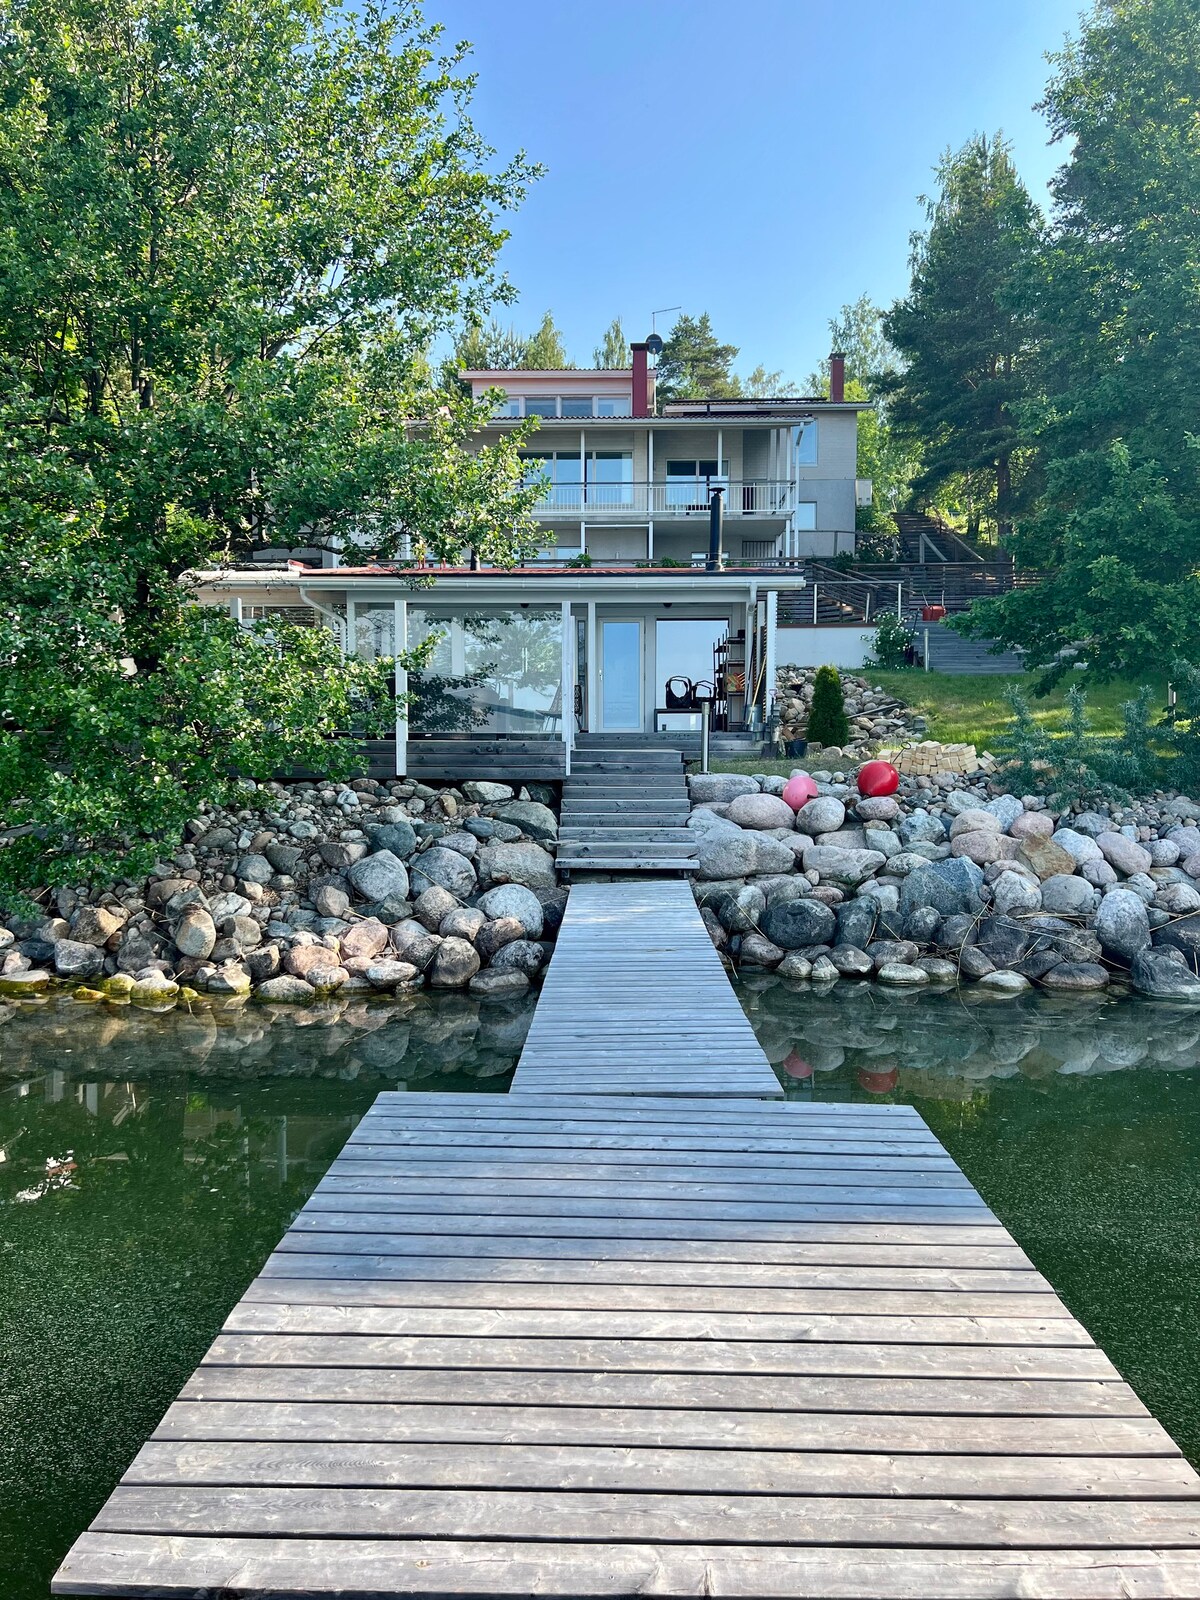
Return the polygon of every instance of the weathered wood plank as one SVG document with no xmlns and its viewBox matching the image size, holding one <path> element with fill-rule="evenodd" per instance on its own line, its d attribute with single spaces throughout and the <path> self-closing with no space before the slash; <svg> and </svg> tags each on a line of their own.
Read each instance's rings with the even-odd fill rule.
<svg viewBox="0 0 1200 1600">
<path fill-rule="evenodd" d="M 727 1596 L 743 1600 L 786 1600 L 798 1596 L 845 1600 L 1011 1600 L 1019 1594 L 1049 1600 L 1168 1600 L 1200 1593 L 1200 1555 L 1156 1549 L 1019 1551 L 858 1549 L 842 1550 L 794 1545 L 774 1548 L 721 1545 L 616 1545 L 499 1542 L 196 1538 L 98 1533 L 83 1534 L 55 1579 L 58 1594 L 271 1596 L 275 1600 L 326 1594 L 345 1600 L 385 1600 L 397 1594 L 435 1600 L 490 1596 L 621 1597 L 639 1594 Z"/>
</svg>

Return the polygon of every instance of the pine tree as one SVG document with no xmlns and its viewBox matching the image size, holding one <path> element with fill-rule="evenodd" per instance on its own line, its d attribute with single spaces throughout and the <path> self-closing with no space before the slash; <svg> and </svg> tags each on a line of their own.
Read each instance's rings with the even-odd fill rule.
<svg viewBox="0 0 1200 1600">
<path fill-rule="evenodd" d="M 818 668 L 815 678 L 813 696 L 806 727 L 806 738 L 811 743 L 823 746 L 844 746 L 850 736 L 850 725 L 846 713 L 840 676 L 836 668 L 829 664 Z"/>
<path fill-rule="evenodd" d="M 664 344 L 657 366 L 657 394 L 660 402 L 684 399 L 709 399 L 736 398 L 742 393 L 740 381 L 731 369 L 739 347 L 720 343 L 713 331 L 709 314 L 704 313 L 696 318 L 681 314 Z"/>
<path fill-rule="evenodd" d="M 547 310 L 539 327 L 526 343 L 522 365 L 531 370 L 560 370 L 572 368 L 573 364 L 567 358 L 562 334 L 555 324 L 552 312 Z"/>
<path fill-rule="evenodd" d="M 593 361 L 596 368 L 609 370 L 628 368 L 631 364 L 631 351 L 623 331 L 621 320 L 617 317 L 613 319 L 603 337 L 602 345 L 596 348 L 593 353 Z"/>
<path fill-rule="evenodd" d="M 929 231 L 913 238 L 911 291 L 884 318 L 884 331 L 906 364 L 890 383 L 892 424 L 920 444 L 924 461 L 913 487 L 928 496 L 968 473 L 976 487 L 969 515 L 972 534 L 989 521 L 1002 539 L 1010 532 L 1014 507 L 1014 459 L 1018 451 L 1017 407 L 1025 397 L 1032 368 L 1033 320 L 1027 309 L 1029 283 L 1040 242 L 1037 211 L 1011 163 L 1008 144 L 998 135 L 977 137 L 944 158 L 939 169 L 940 194 L 928 203 Z"/>
</svg>

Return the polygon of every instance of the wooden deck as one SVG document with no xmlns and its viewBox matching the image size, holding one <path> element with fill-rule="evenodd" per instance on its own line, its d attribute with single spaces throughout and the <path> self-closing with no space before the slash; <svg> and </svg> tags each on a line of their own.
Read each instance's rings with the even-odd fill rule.
<svg viewBox="0 0 1200 1600">
<path fill-rule="evenodd" d="M 562 925 L 512 1087 L 512 1094 L 636 1094 L 783 1098 L 780 1085 L 752 1031 L 703 924 L 688 883 L 647 878 L 636 882 L 588 883 L 572 887 Z"/>
<path fill-rule="evenodd" d="M 1200 1595 L 1200 1480 L 915 1115 L 907 1109 L 617 1097 L 381 1095 L 55 1580 L 57 1595 L 274 1597 L 719 1596 L 912 1600 L 916 1597 L 1175 1597 Z"/>
</svg>

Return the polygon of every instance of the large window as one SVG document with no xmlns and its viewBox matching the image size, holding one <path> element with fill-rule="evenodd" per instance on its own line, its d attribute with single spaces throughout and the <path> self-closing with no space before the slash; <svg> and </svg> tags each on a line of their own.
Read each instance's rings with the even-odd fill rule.
<svg viewBox="0 0 1200 1600">
<path fill-rule="evenodd" d="M 409 601 L 407 642 L 414 648 L 432 635 L 437 639 L 425 670 L 410 674 L 410 731 L 415 735 L 479 733 L 553 737 L 561 737 L 562 609 L 516 608 L 509 611 L 417 607 Z"/>
<path fill-rule="evenodd" d="M 818 423 L 815 418 L 801 424 L 793 429 L 793 440 L 797 466 L 815 465 L 818 463 Z"/>
<path fill-rule="evenodd" d="M 630 417 L 632 401 L 626 396 L 567 395 L 533 396 L 508 395 L 498 404 L 494 414 L 498 418 L 515 418 L 534 415 L 545 418 L 581 419 Z"/>
<path fill-rule="evenodd" d="M 666 468 L 666 508 L 671 509 L 702 510 L 708 506 L 713 488 L 728 488 L 729 476 L 729 461 L 699 458 L 668 460 Z"/>
<path fill-rule="evenodd" d="M 633 503 L 632 452 L 608 451 L 589 451 L 582 463 L 580 453 L 548 451 L 523 455 L 526 464 L 525 483 L 530 483 L 540 478 L 549 480 L 541 504 L 560 510 L 581 510 L 586 507 L 628 509 Z M 582 473 L 586 464 L 586 484 Z"/>
</svg>

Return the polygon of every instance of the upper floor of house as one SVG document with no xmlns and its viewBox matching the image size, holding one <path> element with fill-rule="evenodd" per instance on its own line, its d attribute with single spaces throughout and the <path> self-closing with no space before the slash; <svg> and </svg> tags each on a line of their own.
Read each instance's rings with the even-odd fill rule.
<svg viewBox="0 0 1200 1600">
<path fill-rule="evenodd" d="M 687 559 L 696 536 L 689 526 L 708 517 L 712 490 L 721 489 L 733 546 L 740 536 L 747 548 L 731 554 L 831 555 L 852 547 L 856 508 L 870 501 L 870 485 L 857 477 L 857 403 L 845 399 L 843 362 L 832 358 L 830 396 L 656 401 L 655 372 L 644 345 L 634 345 L 630 369 L 472 370 L 460 374 L 476 399 L 494 391 L 499 397 L 482 439 L 486 442 L 531 416 L 539 419 L 525 452 L 531 477 L 545 486 L 535 512 L 548 527 L 552 552 L 563 556 L 587 550 L 612 558 L 644 558 L 655 551 Z"/>
</svg>

